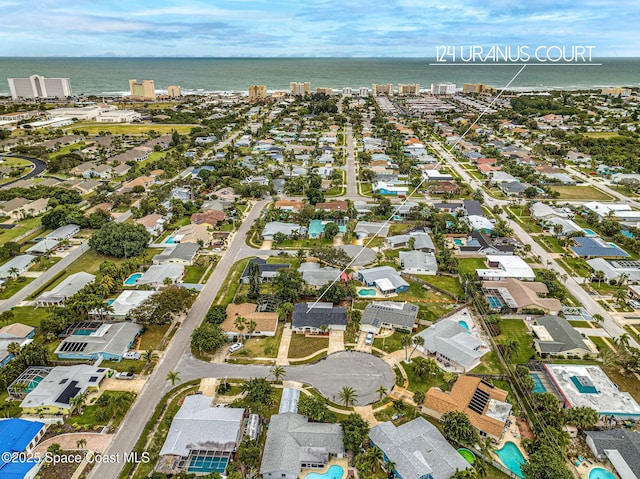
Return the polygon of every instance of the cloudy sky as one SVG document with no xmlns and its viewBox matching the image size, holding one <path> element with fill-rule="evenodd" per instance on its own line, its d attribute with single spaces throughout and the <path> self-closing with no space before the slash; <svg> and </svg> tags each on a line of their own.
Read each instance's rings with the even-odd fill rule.
<svg viewBox="0 0 640 479">
<path fill-rule="evenodd" d="M 577 0 L 569 1 L 547 0 L 520 1 L 506 0 L 388 0 L 384 1 L 344 0 L 173 0 L 0 0 L 0 56 L 132 56 L 257 57 L 315 56 L 320 57 L 435 57 L 435 45 L 594 45 L 596 56 L 640 56 L 640 3 L 636 0 Z"/>
</svg>

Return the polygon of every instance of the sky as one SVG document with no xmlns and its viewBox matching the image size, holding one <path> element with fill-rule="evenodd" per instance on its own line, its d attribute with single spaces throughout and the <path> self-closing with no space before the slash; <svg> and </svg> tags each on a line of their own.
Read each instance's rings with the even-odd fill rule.
<svg viewBox="0 0 640 479">
<path fill-rule="evenodd" d="M 281 1 L 277 0 L 28 0 L 0 0 L 0 56 L 33 57 L 64 56 L 182 57 L 435 57 L 437 45 L 461 47 L 472 45 L 489 46 L 593 45 L 595 56 L 627 57 L 640 55 L 640 2 L 636 0 L 576 0 L 572 1 L 542 0 L 521 1 L 513 0 L 388 0 L 384 1 L 326 0 Z"/>
</svg>

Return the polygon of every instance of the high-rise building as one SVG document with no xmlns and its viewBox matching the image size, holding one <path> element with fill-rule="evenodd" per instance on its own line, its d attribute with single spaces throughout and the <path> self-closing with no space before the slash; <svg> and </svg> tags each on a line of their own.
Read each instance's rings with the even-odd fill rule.
<svg viewBox="0 0 640 479">
<path fill-rule="evenodd" d="M 468 84 L 464 83 L 462 92 L 466 94 L 473 93 L 491 93 L 495 91 L 495 89 L 485 84 L 480 83 L 476 84 Z"/>
<path fill-rule="evenodd" d="M 303 96 L 311 92 L 311 86 L 310 82 L 299 83 L 297 82 L 290 82 L 290 94 L 296 96 L 301 95 Z"/>
<path fill-rule="evenodd" d="M 22 99 L 40 99 L 51 98 L 64 99 L 72 96 L 71 86 L 69 78 L 46 78 L 40 75 L 33 75 L 28 78 L 9 78 L 8 81 L 11 94 L 13 100 Z"/>
<path fill-rule="evenodd" d="M 398 84 L 398 95 L 401 96 L 406 96 L 410 95 L 414 96 L 419 95 L 420 85 L 417 83 L 413 84 Z"/>
<path fill-rule="evenodd" d="M 320 87 L 316 88 L 316 93 L 320 94 L 324 94 L 330 96 L 333 94 L 333 89 L 331 88 L 325 88 Z"/>
<path fill-rule="evenodd" d="M 342 90 L 342 95 L 345 96 L 351 96 L 353 92 L 351 87 L 344 87 Z"/>
<path fill-rule="evenodd" d="M 173 85 L 167 87 L 167 95 L 171 98 L 177 98 L 182 96 L 181 91 L 181 87 L 179 86 L 173 86 Z"/>
<path fill-rule="evenodd" d="M 383 95 L 387 95 L 392 96 L 394 92 L 394 89 L 393 84 L 372 84 L 372 95 L 374 96 Z"/>
<path fill-rule="evenodd" d="M 264 85 L 250 85 L 248 91 L 248 95 L 249 99 L 253 100 L 258 99 L 262 99 L 267 97 L 267 87 Z"/>
<path fill-rule="evenodd" d="M 456 90 L 456 84 L 448 82 L 441 83 L 431 84 L 431 93 L 434 95 L 451 95 L 455 94 Z"/>
<path fill-rule="evenodd" d="M 156 101 L 154 80 L 148 80 L 138 81 L 135 79 L 130 79 L 129 82 L 131 98 L 132 100 L 149 101 Z"/>
<path fill-rule="evenodd" d="M 366 87 L 360 87 L 359 90 L 359 96 L 362 97 L 368 97 L 369 95 L 369 89 Z"/>
</svg>

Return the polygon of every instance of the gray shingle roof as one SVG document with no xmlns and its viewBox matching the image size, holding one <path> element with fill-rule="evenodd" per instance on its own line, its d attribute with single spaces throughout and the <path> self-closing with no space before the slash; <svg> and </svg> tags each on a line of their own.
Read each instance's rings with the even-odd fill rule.
<svg viewBox="0 0 640 479">
<path fill-rule="evenodd" d="M 309 423 L 306 417 L 293 413 L 272 415 L 270 422 L 260 470 L 261 475 L 276 472 L 290 473 L 296 477 L 301 471 L 301 462 L 312 458 L 326 461 L 329 454 L 344 454 L 342 427 L 338 424 Z"/>
<path fill-rule="evenodd" d="M 544 316 L 536 319 L 537 325 L 544 327 L 554 340 L 552 341 L 541 341 L 539 338 L 534 341 L 539 345 L 541 352 L 553 354 L 576 349 L 582 349 L 589 351 L 583 340 L 581 334 L 577 331 L 571 325 L 566 319 L 555 316 Z"/>
<path fill-rule="evenodd" d="M 408 286 L 408 284 L 395 269 L 389 266 L 380 266 L 359 271 L 359 274 L 362 279 L 362 281 L 368 284 L 372 284 L 376 281 L 384 279 L 388 279 L 396 289 L 403 286 Z"/>
<path fill-rule="evenodd" d="M 372 428 L 369 434 L 371 441 L 383 451 L 388 459 L 396 464 L 395 469 L 403 479 L 418 479 L 430 474 L 433 479 L 448 479 L 455 473 L 456 469 L 462 470 L 471 467 L 455 449 L 451 446 L 437 429 L 421 416 L 409 422 L 397 427 L 392 422 L 384 422 Z"/>
<path fill-rule="evenodd" d="M 402 303 L 385 301 L 383 302 L 371 302 L 366 306 L 361 319 L 361 324 L 370 324 L 378 327 L 383 323 L 392 324 L 397 327 L 412 329 L 415 323 L 417 315 L 419 310 L 418 306 L 408 303 Z"/>
<path fill-rule="evenodd" d="M 432 353 L 439 353 L 466 368 L 475 360 L 483 355 L 482 351 L 477 350 L 483 343 L 478 339 L 468 333 L 466 329 L 456 321 L 449 319 L 444 319 L 440 321 L 419 333 L 425 340 L 424 348 Z"/>
<path fill-rule="evenodd" d="M 437 272 L 438 268 L 437 261 L 434 253 L 430 252 L 414 251 L 407 252 L 401 251 L 399 254 L 399 259 L 404 271 L 405 270 L 416 268 L 427 271 Z"/>
<path fill-rule="evenodd" d="M 598 455 L 607 455 L 621 475 L 624 464 L 619 464 L 619 458 L 624 461 L 632 473 L 637 474 L 640 469 L 640 433 L 623 429 L 614 429 L 603 431 L 586 431 L 587 438 L 592 441 L 597 451 Z M 613 450 L 617 452 L 617 455 L 612 454 Z M 622 477 L 634 477 L 632 476 L 621 476 Z"/>
<path fill-rule="evenodd" d="M 295 328 L 302 328 L 306 327 L 319 328 L 323 325 L 347 325 L 346 309 L 342 307 L 334 307 L 332 303 L 320 302 L 314 305 L 314 302 L 308 303 L 296 303 L 292 316 L 292 326 Z"/>
<path fill-rule="evenodd" d="M 258 266 L 258 270 L 260 278 L 274 277 L 278 270 L 283 269 L 289 268 L 290 264 L 285 263 L 281 264 L 268 263 L 266 259 L 260 258 L 255 258 L 246 265 L 240 278 L 242 280 L 250 277 L 250 268 L 252 263 Z"/>
<path fill-rule="evenodd" d="M 174 246 L 165 248 L 162 253 L 158 254 L 153 257 L 153 262 L 159 264 L 172 261 L 173 260 L 192 261 L 195 257 L 200 247 L 197 243 L 178 243 Z"/>
<path fill-rule="evenodd" d="M 141 330 L 139 325 L 129 322 L 123 322 L 112 324 L 102 324 L 96 332 L 90 335 L 72 335 L 63 340 L 54 353 L 58 354 L 67 351 L 74 351 L 73 354 L 81 355 L 90 359 L 95 358 L 101 354 L 109 354 L 121 356 L 128 350 L 129 346 Z M 76 349 L 82 347 L 80 351 Z"/>
<path fill-rule="evenodd" d="M 322 267 L 317 263 L 305 262 L 298 269 L 306 283 L 315 286 L 321 286 L 332 282 L 341 275 L 341 269 L 330 267 Z"/>
</svg>

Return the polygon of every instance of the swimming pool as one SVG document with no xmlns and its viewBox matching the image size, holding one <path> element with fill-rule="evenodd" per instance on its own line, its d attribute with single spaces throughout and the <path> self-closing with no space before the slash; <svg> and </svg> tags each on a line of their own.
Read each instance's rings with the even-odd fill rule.
<svg viewBox="0 0 640 479">
<path fill-rule="evenodd" d="M 587 228 L 583 228 L 583 232 L 584 231 L 586 236 L 589 237 L 595 237 L 599 235 L 592 230 Z"/>
<path fill-rule="evenodd" d="M 628 238 L 634 238 L 635 236 L 630 232 L 626 230 L 622 230 L 621 233 L 624 236 Z"/>
<path fill-rule="evenodd" d="M 376 290 L 374 289 L 362 289 L 358 291 L 358 295 L 361 296 L 375 296 L 376 294 Z"/>
<path fill-rule="evenodd" d="M 468 331 L 469 329 L 469 327 L 466 321 L 462 320 L 458 321 L 458 322 L 464 329 Z"/>
<path fill-rule="evenodd" d="M 596 467 L 591 470 L 589 474 L 589 479 L 616 479 L 616 476 L 612 473 L 604 468 Z"/>
<path fill-rule="evenodd" d="M 175 240 L 175 237 L 172 235 L 166 239 L 164 243 L 167 244 L 174 244 Z"/>
<path fill-rule="evenodd" d="M 460 448 L 456 451 L 470 464 L 474 464 L 475 460 L 475 456 L 472 451 L 469 450 L 465 448 Z"/>
<path fill-rule="evenodd" d="M 73 335 L 80 336 L 88 336 L 95 332 L 97 330 L 91 329 L 76 329 L 78 330 L 74 331 Z"/>
<path fill-rule="evenodd" d="M 532 391 L 532 392 L 537 393 L 542 393 L 547 392 L 547 391 L 539 376 L 536 374 L 531 373 L 530 375 L 534 382 L 534 387 Z"/>
<path fill-rule="evenodd" d="M 507 441 L 501 449 L 495 451 L 501 461 L 505 466 L 519 477 L 524 478 L 521 468 L 522 464 L 526 462 L 521 452 L 514 442 Z"/>
<path fill-rule="evenodd" d="M 124 282 L 124 284 L 129 286 L 136 285 L 137 281 L 144 274 L 140 273 L 134 273 L 129 276 Z"/>
<path fill-rule="evenodd" d="M 109 299 L 108 301 L 107 299 L 107 304 L 110 305 L 112 305 L 115 301 L 115 299 Z"/>
<path fill-rule="evenodd" d="M 341 479 L 344 474 L 344 470 L 341 466 L 337 465 L 331 465 L 325 473 L 321 474 L 313 472 L 306 475 L 304 479 Z"/>
<path fill-rule="evenodd" d="M 221 457 L 196 456 L 191 458 L 188 468 L 187 467 L 188 472 L 201 473 L 205 473 L 216 472 L 221 474 L 225 472 L 227 465 L 229 459 Z"/>
<path fill-rule="evenodd" d="M 463 244 L 463 243 L 461 239 L 456 238 L 456 239 L 453 240 L 455 245 L 462 246 Z"/>
<path fill-rule="evenodd" d="M 486 298 L 488 302 L 491 309 L 495 310 L 499 310 L 501 309 L 503 305 L 502 301 L 498 297 L 494 296 L 486 296 Z"/>
</svg>

